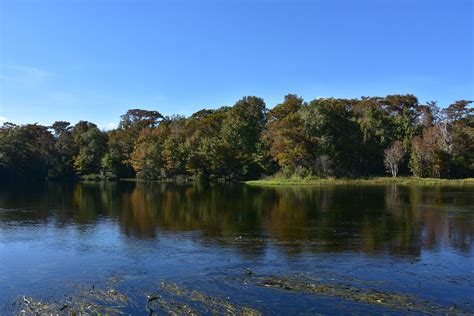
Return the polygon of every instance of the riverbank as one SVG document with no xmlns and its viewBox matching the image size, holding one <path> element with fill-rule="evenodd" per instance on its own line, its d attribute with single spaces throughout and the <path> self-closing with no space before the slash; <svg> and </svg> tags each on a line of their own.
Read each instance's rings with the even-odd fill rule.
<svg viewBox="0 0 474 316">
<path fill-rule="evenodd" d="M 444 179 L 428 178 L 406 177 L 399 177 L 395 178 L 391 177 L 376 177 L 372 178 L 350 179 L 340 178 L 342 179 L 330 178 L 280 178 L 270 177 L 266 179 L 246 181 L 245 184 L 249 185 L 260 186 L 311 185 L 376 185 L 396 184 L 403 185 L 424 185 L 428 186 L 439 185 L 462 186 L 474 186 L 474 178 L 458 179 Z"/>
</svg>

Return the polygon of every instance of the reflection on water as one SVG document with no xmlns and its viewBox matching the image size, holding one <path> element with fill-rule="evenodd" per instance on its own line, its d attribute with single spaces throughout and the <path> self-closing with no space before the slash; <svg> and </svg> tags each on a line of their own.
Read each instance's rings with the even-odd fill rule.
<svg viewBox="0 0 474 316">
<path fill-rule="evenodd" d="M 296 271 L 316 273 L 327 272 L 360 277 L 373 272 L 373 278 L 391 282 L 388 288 L 429 294 L 432 300 L 453 302 L 466 301 L 466 290 L 473 285 L 474 239 L 474 195 L 471 188 L 462 187 L 374 186 L 277 187 L 265 188 L 240 185 L 127 183 L 18 185 L 0 186 L 0 268 L 9 272 L 0 279 L 11 287 L 0 292 L 10 296 L 0 300 L 0 305 L 27 290 L 37 289 L 36 293 L 43 293 L 49 284 L 65 278 L 74 279 L 101 278 L 125 269 L 132 273 L 160 278 L 173 276 L 187 278 L 187 282 L 209 287 L 209 280 L 217 284 L 215 270 L 226 268 L 225 277 L 249 265 L 263 273 L 279 271 L 290 274 Z M 246 303 L 252 297 L 263 295 L 253 291 L 246 299 L 241 288 L 238 293 Z M 233 291 L 220 284 L 215 287 L 226 295 Z M 450 298 L 443 292 L 451 281 Z M 429 290 L 421 288 L 421 281 L 430 284 Z M 41 286 L 30 280 L 34 278 L 43 282 Z M 299 308 L 306 310 L 304 302 Z"/>
<path fill-rule="evenodd" d="M 402 256 L 419 256 L 421 250 L 438 250 L 444 247 L 451 247 L 460 252 L 470 253 L 474 238 L 474 196 L 467 188 L 384 186 L 258 188 L 239 185 L 190 185 L 126 183 L 82 184 L 66 184 L 50 183 L 42 187 L 23 186 L 2 188 L 0 192 L 0 206 L 7 210 L 0 213 L 1 227 L 6 228 L 7 224 L 34 225 L 52 223 L 58 228 L 73 224 L 79 229 L 91 229 L 104 218 L 116 220 L 125 236 L 140 238 L 156 238 L 159 232 L 167 231 L 177 233 L 188 231 L 199 231 L 202 243 L 219 242 L 226 246 L 226 236 L 252 236 L 254 242 L 246 243 L 243 251 L 251 250 L 256 255 L 264 250 L 266 242 L 282 246 L 289 254 L 310 251 L 316 252 L 357 251 L 369 254 L 383 251 Z M 230 242 L 232 247 L 240 244 Z"/>
</svg>

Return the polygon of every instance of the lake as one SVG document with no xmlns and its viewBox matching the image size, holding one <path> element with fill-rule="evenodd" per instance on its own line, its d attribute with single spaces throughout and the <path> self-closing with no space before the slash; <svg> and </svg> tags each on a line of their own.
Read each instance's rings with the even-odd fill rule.
<svg viewBox="0 0 474 316">
<path fill-rule="evenodd" d="M 42 311 L 107 311 L 112 314 L 161 314 L 165 311 L 181 314 L 300 314 L 435 313 L 474 313 L 474 187 L 406 186 L 325 186 L 253 187 L 242 184 L 170 184 L 121 182 L 117 183 L 65 184 L 59 183 L 0 185 L 0 314 Z"/>
</svg>

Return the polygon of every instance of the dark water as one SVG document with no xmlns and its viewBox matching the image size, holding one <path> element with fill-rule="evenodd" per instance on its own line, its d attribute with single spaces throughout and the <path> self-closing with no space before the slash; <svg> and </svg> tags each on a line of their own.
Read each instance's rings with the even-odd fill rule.
<svg viewBox="0 0 474 316">
<path fill-rule="evenodd" d="M 269 288 L 252 281 L 253 277 L 265 276 L 292 277 L 297 273 L 332 284 L 349 284 L 360 288 L 414 296 L 438 306 L 474 313 L 474 188 L 458 187 L 357 186 L 269 188 L 250 187 L 243 185 L 185 185 L 124 183 L 116 184 L 67 184 L 50 183 L 42 185 L 0 185 L 0 315 L 11 313 L 15 302 L 24 295 L 46 301 L 55 301 L 79 286 L 94 287 L 106 286 L 112 278 L 116 288 L 135 297 L 137 304 L 123 308 L 126 313 L 145 314 L 146 293 L 156 290 L 161 280 L 228 301 L 237 306 L 246 306 L 267 314 L 328 314 L 403 313 L 407 311 L 380 304 L 373 304 L 326 293 L 322 295 L 291 290 Z"/>
</svg>

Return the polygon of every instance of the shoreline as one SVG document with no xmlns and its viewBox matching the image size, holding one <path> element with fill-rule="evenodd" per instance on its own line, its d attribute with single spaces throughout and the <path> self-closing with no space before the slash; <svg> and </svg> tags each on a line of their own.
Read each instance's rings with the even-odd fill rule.
<svg viewBox="0 0 474 316">
<path fill-rule="evenodd" d="M 454 186 L 474 186 L 474 178 L 454 179 L 419 178 L 413 177 L 399 177 L 395 178 L 389 177 L 377 177 L 373 178 L 366 178 L 352 179 L 342 178 L 338 179 L 334 178 L 307 179 L 289 178 L 271 178 L 256 180 L 245 181 L 244 184 L 252 186 L 302 186 L 311 185 L 315 186 L 328 185 L 385 185 L 389 184 L 408 185 L 412 185 L 435 186 L 439 185 Z"/>
</svg>

